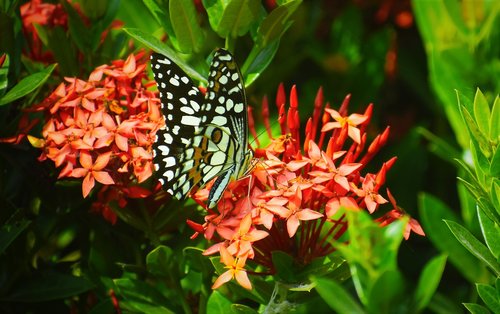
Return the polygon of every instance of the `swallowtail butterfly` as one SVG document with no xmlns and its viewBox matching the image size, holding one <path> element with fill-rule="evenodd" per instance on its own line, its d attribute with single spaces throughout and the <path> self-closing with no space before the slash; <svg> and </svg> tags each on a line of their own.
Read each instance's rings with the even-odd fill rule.
<svg viewBox="0 0 500 314">
<path fill-rule="evenodd" d="M 154 53 L 151 58 L 154 77 L 160 93 L 161 109 L 165 119 L 165 126 L 157 131 L 153 149 L 155 170 L 164 189 L 181 201 L 195 188 L 201 188 L 215 177 L 217 177 L 209 193 L 208 208 L 215 207 L 230 181 L 243 177 L 249 169 L 254 153 L 248 147 L 248 115 L 244 87 L 240 71 L 231 54 L 222 48 L 215 52 L 210 66 L 207 89 L 204 96 L 190 78 L 170 59 L 160 54 Z"/>
</svg>

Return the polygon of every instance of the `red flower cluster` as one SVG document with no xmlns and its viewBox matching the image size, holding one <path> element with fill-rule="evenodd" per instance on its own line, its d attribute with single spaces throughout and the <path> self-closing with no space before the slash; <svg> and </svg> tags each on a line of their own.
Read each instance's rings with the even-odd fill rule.
<svg viewBox="0 0 500 314">
<path fill-rule="evenodd" d="M 302 149 L 299 128 L 298 103 L 295 86 L 291 90 L 290 105 L 286 113 L 284 87 L 280 86 L 276 101 L 280 116 L 281 135 L 276 138 L 269 132 L 272 142 L 266 149 L 256 148 L 255 155 L 259 160 L 250 172 L 249 177 L 230 184 L 218 206 L 218 211 L 209 211 L 203 225 L 188 221 L 192 228 L 217 243 L 205 251 L 205 256 L 219 252 L 221 260 L 228 270 L 215 281 L 213 288 L 217 288 L 233 278 L 242 286 L 248 289 L 252 287 L 247 275 L 246 262 L 249 258 L 266 268 L 270 274 L 274 272 L 271 251 L 291 252 L 301 264 L 309 264 L 314 258 L 327 255 L 335 250 L 331 243 L 342 235 L 348 228 L 344 209 L 363 210 L 373 213 L 387 201 L 379 192 L 385 181 L 386 173 L 397 159 L 393 158 L 383 164 L 378 173 L 363 173 L 365 167 L 386 142 L 389 134 L 388 128 L 368 145 L 366 130 L 372 114 L 372 105 L 368 106 L 364 114 L 347 114 L 349 95 L 345 100 L 338 111 L 329 108 L 328 103 L 323 111 L 322 89 L 318 91 L 313 115 L 307 122 Z M 395 209 L 379 220 L 382 226 L 406 214 L 393 203 Z M 424 234 L 417 221 L 407 225 L 407 237 L 411 230 L 419 234 Z M 206 200 L 210 186 L 194 195 L 200 203 Z M 264 122 L 269 127 L 267 99 L 263 102 Z M 252 135 L 257 133 L 251 128 Z"/>
<path fill-rule="evenodd" d="M 126 61 L 120 60 L 114 61 L 112 65 L 104 65 L 95 69 L 86 81 L 75 78 L 65 78 L 67 83 L 61 83 L 51 95 L 40 104 L 38 108 L 46 111 L 47 117 L 42 133 L 43 139 L 29 138 L 33 145 L 44 150 L 40 158 L 53 160 L 57 168 L 63 166 L 58 178 L 71 177 L 83 179 L 82 188 L 83 197 L 87 197 L 95 185 L 96 181 L 104 185 L 112 185 L 119 190 L 120 195 L 131 197 L 145 197 L 151 192 L 138 187 L 132 187 L 132 183 L 144 181 L 152 175 L 152 161 L 151 148 L 156 131 L 164 122 L 161 116 L 158 98 L 154 92 L 147 89 L 156 83 L 147 80 L 146 69 L 148 59 L 143 57 L 143 53 L 128 56 Z M 104 189 L 105 194 L 99 193 L 98 197 L 103 206 L 107 206 L 108 194 L 116 196 L 117 191 Z M 117 217 L 107 208 L 108 213 L 104 212 L 108 219 L 115 221 Z"/>
</svg>

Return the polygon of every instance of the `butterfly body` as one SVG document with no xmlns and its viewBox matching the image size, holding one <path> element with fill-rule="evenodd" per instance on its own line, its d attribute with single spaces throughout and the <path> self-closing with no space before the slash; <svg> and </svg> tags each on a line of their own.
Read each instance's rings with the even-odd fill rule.
<svg viewBox="0 0 500 314">
<path fill-rule="evenodd" d="M 162 114 L 165 118 L 165 126 L 158 130 L 153 148 L 155 169 L 165 190 L 181 201 L 194 189 L 201 188 L 213 179 L 217 177 L 209 193 L 208 208 L 214 208 L 230 181 L 237 180 L 246 174 L 254 154 L 248 147 L 248 118 L 246 100 L 241 75 L 232 55 L 226 50 L 220 49 L 214 54 L 209 73 L 207 90 L 204 96 L 190 79 L 178 66 L 165 56 L 156 53 L 152 55 L 152 67 L 160 94 Z"/>
</svg>

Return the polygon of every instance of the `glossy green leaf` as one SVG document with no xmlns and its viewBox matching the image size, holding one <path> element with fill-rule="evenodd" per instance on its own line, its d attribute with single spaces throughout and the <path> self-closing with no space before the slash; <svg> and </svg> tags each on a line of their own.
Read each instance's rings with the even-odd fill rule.
<svg viewBox="0 0 500 314">
<path fill-rule="evenodd" d="M 488 309 L 481 305 L 473 303 L 463 303 L 463 304 L 467 309 L 470 313 L 475 314 L 491 314 L 491 313 Z"/>
<path fill-rule="evenodd" d="M 478 127 L 482 134 L 486 135 L 490 134 L 489 126 L 490 124 L 490 108 L 488 103 L 484 95 L 478 88 L 475 95 L 473 108 L 474 112 L 474 118 L 476 122 Z"/>
<path fill-rule="evenodd" d="M 31 221 L 27 220 L 23 220 L 13 224 L 5 224 L 1 227 L 0 232 L 0 255 L 4 253 L 4 252 L 15 239 L 28 227 Z"/>
<path fill-rule="evenodd" d="M 463 106 L 460 107 L 462 116 L 468 129 L 473 140 L 477 142 L 481 152 L 486 158 L 490 157 L 492 153 L 490 144 L 486 136 L 479 128 L 476 121 L 472 116 L 470 112 Z"/>
<path fill-rule="evenodd" d="M 478 260 L 469 253 L 457 240 L 450 230 L 443 221 L 443 219 L 458 221 L 458 219 L 445 204 L 436 198 L 428 194 L 421 194 L 419 197 L 419 211 L 423 228 L 427 236 L 434 245 L 437 248 L 442 252 L 448 254 L 449 260 L 461 273 L 467 279 L 472 282 L 480 282 L 487 271 L 484 265 L 478 262 Z"/>
<path fill-rule="evenodd" d="M 269 65 L 273 59 L 279 47 L 279 41 L 277 40 L 262 48 L 256 45 L 252 49 L 244 64 L 242 68 L 242 75 L 246 78 L 245 83 L 245 87 L 249 87 L 260 75 Z"/>
<path fill-rule="evenodd" d="M 207 308 L 207 313 L 234 313 L 231 309 L 232 302 L 217 290 L 213 290 L 209 298 L 208 297 Z"/>
<path fill-rule="evenodd" d="M 5 94 L 8 84 L 8 71 L 10 62 L 9 61 L 9 54 L 4 54 L 5 58 L 0 68 L 0 99 Z M 0 54 L 0 58 L 1 58 L 3 54 Z"/>
<path fill-rule="evenodd" d="M 500 216 L 500 179 L 497 178 L 493 178 L 492 183 L 490 190 L 490 194 L 492 202 L 493 207 L 497 210 L 497 214 L 499 214 Z"/>
<path fill-rule="evenodd" d="M 500 97 L 497 95 L 495 98 L 492 108 L 491 113 L 490 122 L 489 120 L 490 128 L 490 132 L 489 137 L 492 139 L 497 139 L 500 135 L 500 123 L 497 122 L 500 121 Z"/>
<path fill-rule="evenodd" d="M 321 297 L 328 305 L 332 309 L 337 313 L 342 314 L 361 314 L 365 313 L 365 312 L 359 303 L 339 284 L 333 280 L 329 280 L 325 278 L 316 278 L 312 281 L 316 283 L 316 289 L 318 293 Z"/>
<path fill-rule="evenodd" d="M 172 261 L 174 254 L 171 248 L 162 245 L 157 247 L 148 254 L 146 258 L 146 263 L 148 271 L 153 275 L 158 276 L 169 276 L 171 271 L 172 271 L 170 265 Z"/>
<path fill-rule="evenodd" d="M 500 177 L 500 145 L 497 145 L 495 149 L 491 158 L 490 166 L 489 171 L 490 175 L 494 177 Z"/>
<path fill-rule="evenodd" d="M 161 25 L 166 32 L 168 36 L 169 41 L 171 42 L 173 46 L 179 49 L 177 39 L 175 35 L 169 15 L 168 6 L 163 8 L 159 6 L 158 2 L 153 0 L 143 0 L 145 5 L 149 10 L 159 25 Z"/>
<path fill-rule="evenodd" d="M 500 256 L 500 227 L 497 222 L 492 221 L 481 209 L 477 209 L 478 214 L 479 222 L 483 236 L 488 247 L 490 251 L 497 260 Z"/>
<path fill-rule="evenodd" d="M 415 306 L 418 311 L 422 310 L 427 307 L 427 306 L 435 292 L 438 287 L 442 277 L 443 272 L 445 268 L 447 257 L 446 255 L 439 255 L 427 263 L 420 276 L 418 284 L 416 289 L 414 298 L 415 300 Z"/>
<path fill-rule="evenodd" d="M 455 236 L 466 249 L 489 266 L 496 274 L 498 276 L 500 276 L 500 266 L 494 257 L 485 245 L 478 240 L 464 227 L 454 221 L 444 220 L 448 226 Z"/>
<path fill-rule="evenodd" d="M 181 52 L 186 53 L 198 52 L 200 51 L 204 41 L 204 35 L 198 23 L 197 13 L 193 1 L 177 0 L 169 0 L 169 12 L 171 24 Z"/>
<path fill-rule="evenodd" d="M 136 40 L 140 42 L 151 49 L 166 56 L 170 59 L 174 61 L 186 74 L 192 78 L 206 84 L 207 80 L 200 74 L 181 59 L 177 56 L 176 52 L 167 46 L 158 39 L 152 35 L 144 32 L 138 29 L 132 28 L 125 28 L 124 31 Z"/>
<path fill-rule="evenodd" d="M 73 276 L 68 274 L 51 271 L 42 271 L 37 273 L 28 279 L 24 279 L 22 283 L 9 295 L 3 298 L 4 301 L 17 302 L 40 302 L 68 298 L 88 291 L 95 286 L 85 278 Z"/>
<path fill-rule="evenodd" d="M 483 301 L 493 313 L 500 313 L 500 296 L 495 288 L 492 286 L 484 284 L 476 284 L 476 287 L 479 295 Z"/>
<path fill-rule="evenodd" d="M 32 92 L 43 84 L 48 78 L 54 69 L 56 65 L 54 64 L 47 67 L 47 68 L 40 72 L 32 74 L 26 77 L 19 82 L 3 96 L 0 100 L 0 106 L 11 102 L 22 97 L 27 95 Z"/>
<path fill-rule="evenodd" d="M 301 0 L 292 0 L 274 9 L 264 20 L 261 24 L 258 30 L 259 35 L 260 35 L 258 43 L 261 47 L 263 47 L 274 41 L 279 39 L 290 25 L 290 21 L 288 20 L 292 13 L 297 9 L 301 2 Z"/>
<path fill-rule="evenodd" d="M 207 11 L 211 27 L 215 30 L 221 38 L 242 36 L 248 32 L 251 26 L 257 20 L 261 7 L 260 1 L 248 0 L 232 0 L 228 1 L 208 0 L 204 0 L 203 4 Z"/>
</svg>

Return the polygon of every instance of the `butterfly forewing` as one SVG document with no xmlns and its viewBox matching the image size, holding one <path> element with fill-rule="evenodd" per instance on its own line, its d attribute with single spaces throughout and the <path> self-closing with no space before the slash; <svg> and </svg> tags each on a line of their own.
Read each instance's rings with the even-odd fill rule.
<svg viewBox="0 0 500 314">
<path fill-rule="evenodd" d="M 231 179 L 237 179 L 244 174 L 252 157 L 251 152 L 248 148 L 247 109 L 243 84 L 239 70 L 231 54 L 220 48 L 214 55 L 209 72 L 207 91 L 204 98 L 190 80 L 185 80 L 186 75 L 168 59 L 160 55 L 153 55 L 152 64 L 162 103 L 162 111 L 165 116 L 166 127 L 158 132 L 158 136 L 154 148 L 156 152 L 155 166 L 167 191 L 180 199 L 185 197 L 193 187 L 201 188 L 213 178 L 218 177 L 209 193 L 209 208 L 215 206 Z M 177 85 L 170 83 L 174 74 L 173 82 L 186 83 Z"/>
<path fill-rule="evenodd" d="M 191 188 L 199 182 L 189 179 L 188 175 L 192 160 L 188 155 L 193 154 L 192 139 L 200 128 L 200 113 L 204 98 L 200 91 L 178 66 L 165 56 L 155 53 L 151 56 L 153 73 L 160 93 L 161 108 L 165 121 L 165 126 L 157 131 L 155 142 L 153 146 L 155 168 L 158 172 L 159 180 L 167 191 L 180 199 L 184 198 Z"/>
</svg>

